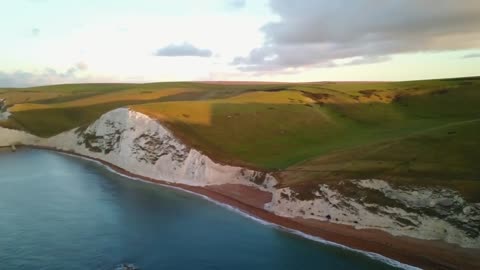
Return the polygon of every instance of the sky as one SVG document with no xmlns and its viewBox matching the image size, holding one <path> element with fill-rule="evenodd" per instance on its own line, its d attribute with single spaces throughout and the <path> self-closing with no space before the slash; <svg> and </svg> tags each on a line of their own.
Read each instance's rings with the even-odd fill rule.
<svg viewBox="0 0 480 270">
<path fill-rule="evenodd" d="M 275 0 L 94 0 L 0 0 L 2 15 L 0 19 L 0 87 L 20 87 L 51 84 L 101 82 L 214 81 L 391 81 L 473 76 L 480 76 L 480 1 L 475 0 Z"/>
</svg>

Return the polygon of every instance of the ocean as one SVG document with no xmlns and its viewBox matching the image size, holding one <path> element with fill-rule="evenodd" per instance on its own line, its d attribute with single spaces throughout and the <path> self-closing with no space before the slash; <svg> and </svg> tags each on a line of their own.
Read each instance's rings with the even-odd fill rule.
<svg viewBox="0 0 480 270">
<path fill-rule="evenodd" d="M 0 151 L 0 269 L 72 269 L 98 269 L 113 270 L 118 265 L 124 263 L 134 264 L 141 269 L 297 269 L 398 269 L 392 265 L 364 253 L 308 239 L 262 223 L 198 196 L 183 191 L 133 180 L 117 174 L 95 162 L 45 150 L 22 149 L 14 153 Z"/>
</svg>

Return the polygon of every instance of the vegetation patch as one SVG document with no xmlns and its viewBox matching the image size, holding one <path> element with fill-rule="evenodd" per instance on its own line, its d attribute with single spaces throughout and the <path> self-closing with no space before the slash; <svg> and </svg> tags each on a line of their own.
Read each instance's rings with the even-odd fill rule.
<svg viewBox="0 0 480 270">
<path fill-rule="evenodd" d="M 480 168 L 475 162 L 480 159 L 478 135 L 480 131 L 480 81 L 477 77 L 456 79 L 401 82 L 331 82 L 284 84 L 197 83 L 189 82 L 141 84 L 95 84 L 51 86 L 20 89 L 0 89 L 0 98 L 7 98 L 13 112 L 9 120 L 0 122 L 1 126 L 24 130 L 43 137 L 49 137 L 68 130 L 88 125 L 104 113 L 116 108 L 127 106 L 161 121 L 183 142 L 219 162 L 275 172 L 280 186 L 297 188 L 300 196 L 307 198 L 315 195 L 308 191 L 323 183 L 329 184 L 348 179 L 378 178 L 400 185 L 442 186 L 458 190 L 467 200 L 480 202 Z"/>
</svg>

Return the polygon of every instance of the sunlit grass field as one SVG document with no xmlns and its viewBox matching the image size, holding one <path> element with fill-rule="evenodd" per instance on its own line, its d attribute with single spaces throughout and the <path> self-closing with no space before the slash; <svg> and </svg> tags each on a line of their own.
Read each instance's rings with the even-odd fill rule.
<svg viewBox="0 0 480 270">
<path fill-rule="evenodd" d="M 349 82 L 245 84 L 196 83 L 192 82 L 137 84 L 98 84 L 64 85 L 16 89 L 0 89 L 0 98 L 7 98 L 12 117 L 0 125 L 24 130 L 43 137 L 48 137 L 76 127 L 87 125 L 109 110 L 120 107 L 129 107 L 157 119 L 166 125 L 186 143 L 204 152 L 219 162 L 246 166 L 276 173 L 286 186 L 356 178 L 375 178 L 386 179 L 396 184 L 443 185 L 455 187 L 470 198 L 480 201 L 480 150 L 480 78 L 475 78 L 403 82 Z"/>
</svg>

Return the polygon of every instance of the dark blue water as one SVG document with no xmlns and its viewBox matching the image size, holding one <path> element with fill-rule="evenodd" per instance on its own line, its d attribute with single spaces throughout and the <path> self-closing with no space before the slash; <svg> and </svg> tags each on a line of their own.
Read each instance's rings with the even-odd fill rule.
<svg viewBox="0 0 480 270">
<path fill-rule="evenodd" d="M 145 269 L 392 269 L 386 264 L 369 258 L 363 254 L 311 241 L 259 223 L 194 195 L 162 187 L 131 180 L 111 172 L 96 163 L 47 151 L 23 150 L 15 153 L 0 153 L 0 269 L 112 269 L 120 263 L 128 262 Z"/>
</svg>

